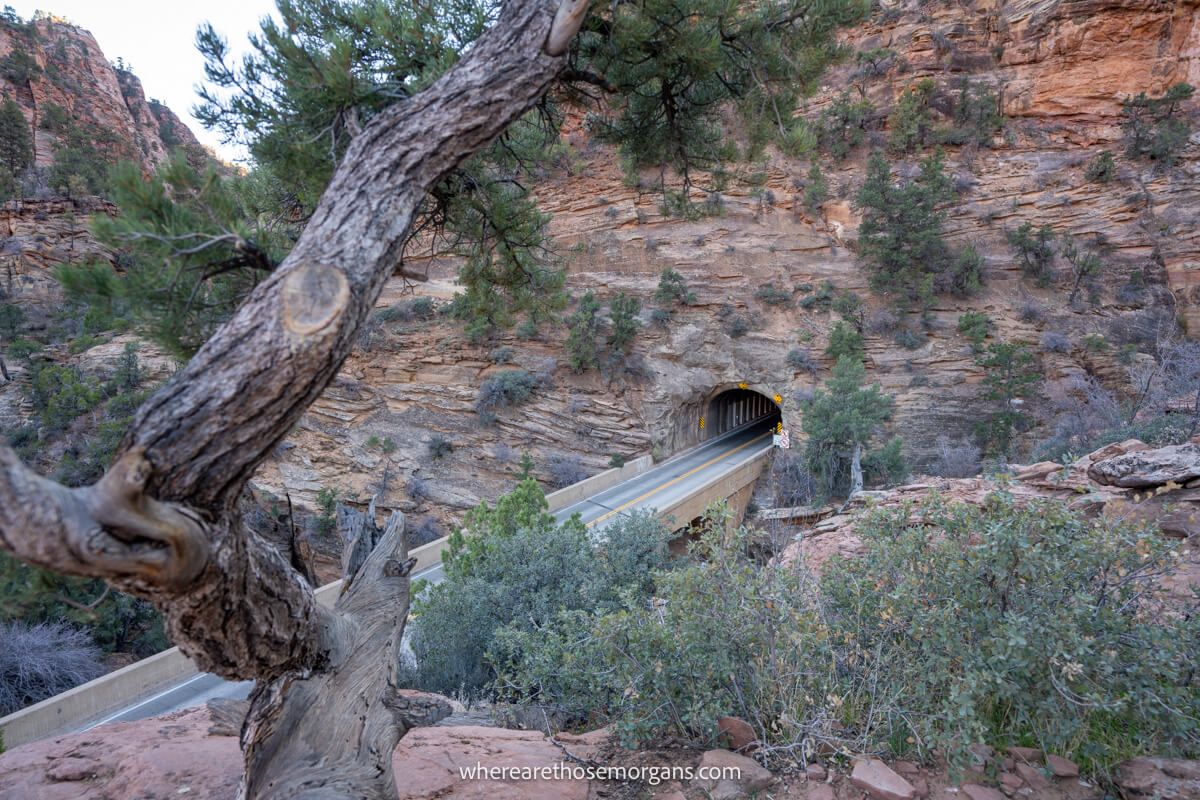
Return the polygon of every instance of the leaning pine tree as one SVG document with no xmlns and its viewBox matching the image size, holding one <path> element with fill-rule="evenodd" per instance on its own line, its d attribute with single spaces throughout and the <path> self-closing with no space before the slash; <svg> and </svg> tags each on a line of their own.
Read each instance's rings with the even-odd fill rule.
<svg viewBox="0 0 1200 800">
<path fill-rule="evenodd" d="M 584 0 L 515 0 L 477 7 L 487 28 L 460 53 L 431 55 L 407 39 L 356 67 L 356 37 L 345 36 L 326 46 L 313 25 L 343 14 L 356 25 L 369 10 L 372 30 L 404 27 L 401 2 L 323 3 L 288 1 L 280 13 L 306 13 L 313 24 L 275 30 L 277 53 L 303 50 L 290 64 L 316 63 L 335 85 L 353 87 L 383 75 L 365 103 L 358 96 L 335 98 L 336 125 L 321 113 L 308 122 L 337 135 L 333 163 L 301 235 L 285 258 L 270 269 L 180 371 L 138 409 L 109 469 L 94 485 L 70 489 L 33 473 L 7 446 L 0 446 L 0 547 L 28 562 L 59 572 L 103 578 L 122 591 L 148 599 L 163 612 L 170 636 L 199 667 L 227 678 L 256 680 L 241 735 L 245 772 L 241 795 L 250 798 L 396 798 L 391 756 L 399 737 L 423 715 L 396 685 L 400 642 L 408 608 L 409 570 L 399 515 L 380 531 L 372 519 L 358 519 L 344 563 L 346 582 L 333 609 L 318 606 L 312 587 L 287 560 L 241 517 L 239 502 L 254 471 L 337 374 L 389 277 L 397 270 L 416 220 L 427 220 L 447 179 L 511 181 L 502 159 L 465 177 L 457 171 L 538 103 L 557 79 L 610 95 L 613 113 L 598 129 L 680 173 L 685 186 L 720 154 L 716 126 L 726 102 L 768 121 L 839 52 L 833 35 L 838 25 L 859 19 L 866 5 L 860 0 L 771 0 L 750 6 L 720 1 L 645 0 L 590 12 Z M 289 132 L 299 112 L 279 115 L 269 109 L 262 125 L 275 132 L 275 178 L 314 153 L 288 150 L 288 141 L 318 142 Z M 287 88 L 287 80 L 232 100 L 236 110 L 260 109 Z M 660 47 L 684 28 L 703 59 L 682 59 Z M 240 259 L 248 250 L 237 241 L 223 239 Z M 404 72 L 404 60 L 438 69 Z M 301 73 L 292 86 L 313 84 Z M 656 24 L 673 33 L 658 38 Z"/>
</svg>

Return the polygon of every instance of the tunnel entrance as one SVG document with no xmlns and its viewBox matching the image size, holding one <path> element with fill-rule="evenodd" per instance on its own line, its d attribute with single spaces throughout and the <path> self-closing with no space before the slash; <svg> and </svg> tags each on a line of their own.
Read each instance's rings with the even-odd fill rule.
<svg viewBox="0 0 1200 800">
<path fill-rule="evenodd" d="M 737 387 L 719 393 L 712 397 L 705 412 L 702 439 L 708 440 L 736 430 L 752 426 L 765 428 L 782 422 L 782 414 L 779 405 L 772 399 L 756 391 L 747 388 Z"/>
</svg>

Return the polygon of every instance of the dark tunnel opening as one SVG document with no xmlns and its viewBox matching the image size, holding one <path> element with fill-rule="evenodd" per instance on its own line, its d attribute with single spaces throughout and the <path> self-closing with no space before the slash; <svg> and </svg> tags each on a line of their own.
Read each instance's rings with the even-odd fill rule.
<svg viewBox="0 0 1200 800">
<path fill-rule="evenodd" d="M 704 431 L 706 439 L 711 439 L 733 431 L 750 427 L 775 427 L 783 421 L 780 407 L 770 398 L 756 391 L 738 387 L 721 392 L 710 399 L 706 413 Z"/>
</svg>

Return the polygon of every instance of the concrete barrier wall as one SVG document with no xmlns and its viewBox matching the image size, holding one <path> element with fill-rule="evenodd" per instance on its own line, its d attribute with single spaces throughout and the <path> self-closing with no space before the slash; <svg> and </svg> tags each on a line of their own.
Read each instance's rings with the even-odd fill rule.
<svg viewBox="0 0 1200 800">
<path fill-rule="evenodd" d="M 768 449 L 748 457 L 733 469 L 709 481 L 686 498 L 670 506 L 658 510 L 658 517 L 665 521 L 671 517 L 678 526 L 686 525 L 703 514 L 712 501 L 730 497 L 756 480 L 764 469 L 770 450 Z"/>
<path fill-rule="evenodd" d="M 577 483 L 546 495 L 550 512 L 554 513 L 619 484 L 648 470 L 654 464 L 651 455 L 644 455 L 630 461 L 621 467 L 607 470 Z"/>
<path fill-rule="evenodd" d="M 10 748 L 40 739 L 72 732 L 109 715 L 145 696 L 149 696 L 200 674 L 195 664 L 176 648 L 171 648 L 9 715 L 0 719 L 0 728 L 6 747 Z M 606 471 L 546 496 L 552 513 L 644 472 L 652 465 L 652 458 L 647 455 L 633 460 L 622 467 Z M 441 562 L 442 554 L 448 547 L 448 536 L 413 549 L 408 556 L 418 559 L 414 572 L 420 572 Z M 338 580 L 315 589 L 315 597 L 322 606 L 331 608 L 340 594 L 342 581 Z"/>
<path fill-rule="evenodd" d="M 99 719 L 130 703 L 132 699 L 157 692 L 198 673 L 195 665 L 176 648 L 172 648 L 59 694 L 0 719 L 0 729 L 7 749 L 43 738 L 76 730 L 91 720 Z"/>
</svg>

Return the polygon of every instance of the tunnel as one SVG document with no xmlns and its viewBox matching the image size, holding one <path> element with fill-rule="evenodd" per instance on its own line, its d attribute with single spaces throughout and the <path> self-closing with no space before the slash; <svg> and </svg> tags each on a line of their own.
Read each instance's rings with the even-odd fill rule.
<svg viewBox="0 0 1200 800">
<path fill-rule="evenodd" d="M 780 407 L 775 400 L 749 388 L 740 385 L 737 387 L 718 392 L 709 400 L 701 422 L 701 441 L 710 440 L 730 432 L 751 426 L 760 427 L 773 427 L 782 422 L 782 416 Z"/>
</svg>

